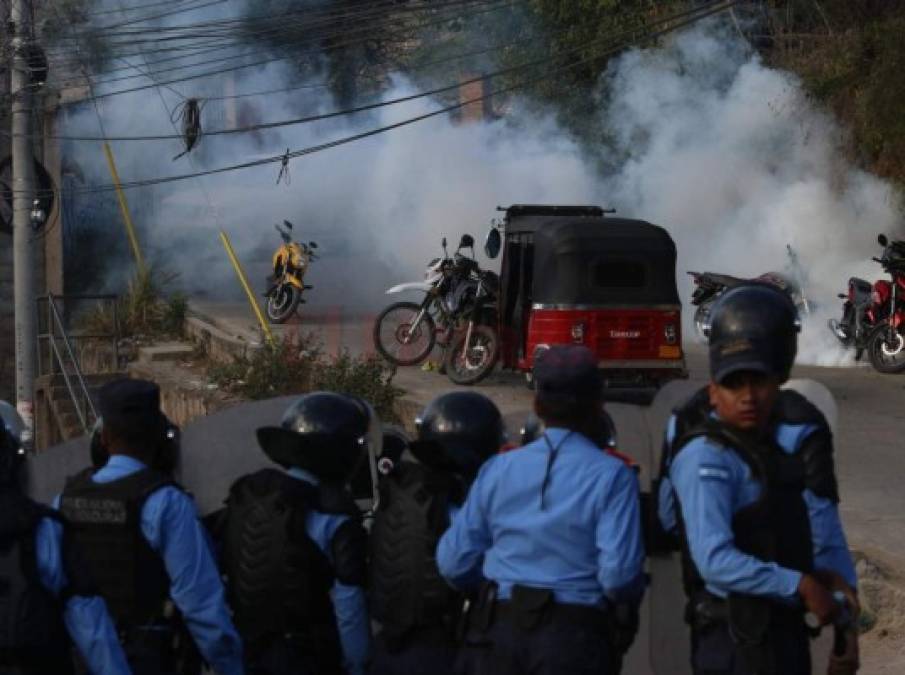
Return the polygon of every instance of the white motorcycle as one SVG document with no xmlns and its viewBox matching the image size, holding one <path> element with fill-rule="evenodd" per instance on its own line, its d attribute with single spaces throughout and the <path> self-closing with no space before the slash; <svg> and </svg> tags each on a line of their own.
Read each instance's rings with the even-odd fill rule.
<svg viewBox="0 0 905 675">
<path fill-rule="evenodd" d="M 448 255 L 446 238 L 442 239 L 443 257 L 431 260 L 426 267 L 423 281 L 402 283 L 385 291 L 389 295 L 413 291 L 424 292 L 422 303 L 408 302 L 396 302 L 385 308 L 376 319 L 373 330 L 373 336 L 376 349 L 385 359 L 399 366 L 417 365 L 427 359 L 436 344 L 446 347 L 453 336 L 457 323 L 476 294 L 478 282 L 476 278 L 480 268 L 474 258 L 474 238 L 465 233 L 461 239 L 458 248 L 452 257 Z M 472 248 L 472 257 L 461 255 L 461 249 Z"/>
</svg>

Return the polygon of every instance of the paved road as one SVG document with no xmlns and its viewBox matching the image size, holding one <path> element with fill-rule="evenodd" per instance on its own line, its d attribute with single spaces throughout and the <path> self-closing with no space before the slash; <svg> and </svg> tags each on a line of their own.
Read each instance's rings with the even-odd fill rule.
<svg viewBox="0 0 905 675">
<path fill-rule="evenodd" d="M 905 376 L 883 376 L 865 367 L 849 368 L 797 367 L 793 377 L 815 379 L 829 388 L 838 403 L 837 462 L 842 494 L 842 515 L 852 547 L 868 554 L 894 576 L 905 569 L 905 448 L 901 437 L 905 419 Z M 683 650 L 681 625 L 661 618 L 676 616 L 681 599 L 668 589 L 675 589 L 675 568 L 655 562 L 654 584 L 647 610 L 654 618 L 653 626 L 635 650 L 626 673 L 651 672 L 642 662 L 651 661 L 657 674 L 686 672 L 681 666 Z M 644 467 L 643 482 L 647 486 L 655 461 L 665 410 L 613 403 L 610 408 L 620 434 L 620 446 L 633 455 Z M 337 309 L 305 310 L 297 326 L 277 329 L 279 334 L 292 330 L 311 330 L 321 336 L 330 351 L 346 348 L 355 353 L 371 350 L 370 335 L 371 318 Z M 518 375 L 498 372 L 479 388 L 494 399 L 503 411 L 511 432 L 516 432 L 531 409 L 531 396 Z M 865 642 L 862 673 L 905 672 L 905 655 L 900 636 L 905 633 L 905 621 L 892 621 L 904 630 L 885 639 L 868 638 Z M 396 379 L 414 401 L 425 402 L 438 393 L 455 387 L 445 377 L 416 368 L 400 369 Z M 197 309 L 231 332 L 252 338 L 258 333 L 246 307 L 238 305 L 203 305 Z M 706 354 L 700 347 L 690 346 L 688 360 L 692 380 L 703 384 L 707 377 Z M 900 596 L 884 610 L 891 612 L 905 612 L 905 596 Z M 666 621 L 658 629 L 657 620 Z"/>
</svg>

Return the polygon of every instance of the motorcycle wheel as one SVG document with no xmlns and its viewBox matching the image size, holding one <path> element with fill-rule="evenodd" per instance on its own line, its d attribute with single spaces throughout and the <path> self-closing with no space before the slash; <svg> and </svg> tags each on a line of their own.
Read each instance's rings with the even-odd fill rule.
<svg viewBox="0 0 905 675">
<path fill-rule="evenodd" d="M 696 334 L 700 341 L 707 343 L 709 334 L 709 320 L 710 310 L 712 302 L 708 301 L 698 306 L 694 314 L 694 325 Z"/>
<path fill-rule="evenodd" d="M 272 323 L 281 324 L 290 318 L 296 311 L 301 299 L 301 291 L 295 286 L 288 284 L 284 284 L 277 288 L 268 296 L 266 306 L 266 312 L 269 319 Z"/>
<path fill-rule="evenodd" d="M 467 385 L 475 384 L 488 376 L 493 370 L 498 358 L 499 350 L 499 341 L 496 331 L 489 326 L 483 325 L 477 325 L 472 328 L 471 344 L 466 354 L 465 345 L 466 331 L 458 335 L 447 350 L 445 363 L 448 378 L 456 384 Z"/>
<path fill-rule="evenodd" d="M 436 340 L 436 330 L 434 321 L 430 314 L 425 312 L 418 326 L 411 325 L 421 310 L 421 306 L 411 302 L 398 302 L 386 307 L 377 318 L 374 325 L 373 336 L 375 347 L 380 355 L 391 363 L 400 366 L 417 365 L 426 359 L 434 348 Z"/>
<path fill-rule="evenodd" d="M 875 328 L 868 339 L 867 348 L 868 356 L 871 364 L 878 372 L 886 374 L 893 374 L 905 371 L 905 337 L 900 331 L 896 330 L 894 344 L 889 344 L 889 326 L 885 323 Z"/>
</svg>

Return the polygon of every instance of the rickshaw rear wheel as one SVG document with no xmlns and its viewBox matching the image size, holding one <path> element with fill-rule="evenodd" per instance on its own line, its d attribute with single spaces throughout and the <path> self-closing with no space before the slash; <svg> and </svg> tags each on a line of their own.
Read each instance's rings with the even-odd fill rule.
<svg viewBox="0 0 905 675">
<path fill-rule="evenodd" d="M 467 385 L 475 384 L 486 378 L 493 370 L 498 359 L 499 351 L 499 341 L 496 331 L 488 325 L 477 325 L 472 328 L 471 338 L 472 342 L 468 354 L 464 354 L 465 340 L 467 332 L 463 332 L 456 337 L 446 352 L 445 363 L 448 378 L 456 384 Z"/>
</svg>

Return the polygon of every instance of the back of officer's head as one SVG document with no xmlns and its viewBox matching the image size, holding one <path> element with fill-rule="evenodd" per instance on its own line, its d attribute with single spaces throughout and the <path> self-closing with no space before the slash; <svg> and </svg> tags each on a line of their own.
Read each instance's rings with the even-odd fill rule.
<svg viewBox="0 0 905 675">
<path fill-rule="evenodd" d="M 600 415 L 603 399 L 603 381 L 594 353 L 586 347 L 575 345 L 555 345 L 541 353 L 535 361 L 534 376 L 536 386 L 535 411 L 548 427 L 559 427 L 582 431 L 595 424 Z"/>
<path fill-rule="evenodd" d="M 712 308 L 709 347 L 711 378 L 713 382 L 719 384 L 735 373 L 742 372 L 760 373 L 781 383 L 788 380 L 797 351 L 797 337 L 800 329 L 797 309 L 787 294 L 769 285 L 752 283 L 737 287 L 723 294 Z"/>
<path fill-rule="evenodd" d="M 123 378 L 110 382 L 98 391 L 98 411 L 103 420 L 103 442 L 110 454 L 125 454 L 150 464 L 154 458 L 165 423 L 165 419 L 160 409 L 160 389 L 155 383 L 143 380 Z"/>
<path fill-rule="evenodd" d="M 422 463 L 440 470 L 452 472 L 470 478 L 475 475 L 484 461 L 500 451 L 506 439 L 504 421 L 498 408 L 489 398 L 475 391 L 454 391 L 438 396 L 429 403 L 416 420 L 417 438 L 410 445 L 410 450 Z"/>
</svg>

